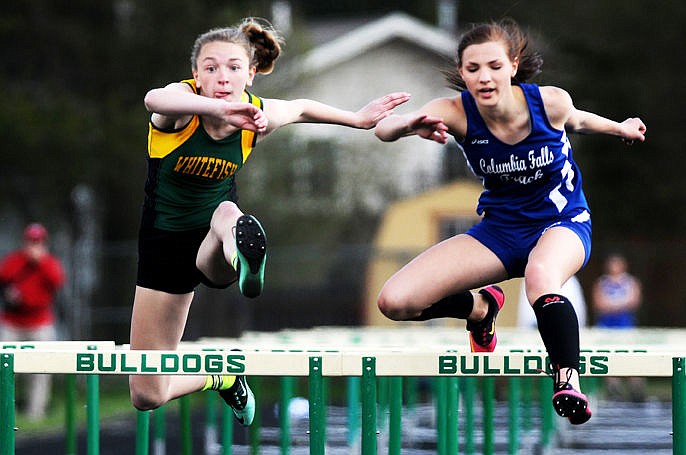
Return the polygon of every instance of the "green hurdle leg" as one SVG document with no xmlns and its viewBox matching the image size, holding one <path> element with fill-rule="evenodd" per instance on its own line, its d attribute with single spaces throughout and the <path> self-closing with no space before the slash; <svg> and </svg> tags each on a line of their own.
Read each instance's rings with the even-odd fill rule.
<svg viewBox="0 0 686 455">
<path fill-rule="evenodd" d="M 543 380 L 539 377 L 539 404 L 541 408 L 542 423 L 541 440 L 541 446 L 546 450 L 551 448 L 553 442 L 553 438 L 555 430 L 555 412 L 551 400 L 551 391 L 550 384 L 547 380 Z"/>
<path fill-rule="evenodd" d="M 404 377 L 404 381 L 405 385 L 404 387 L 406 407 L 410 413 L 413 413 L 419 400 L 419 377 Z"/>
<path fill-rule="evenodd" d="M 135 451 L 136 455 L 147 455 L 149 451 L 150 416 L 150 411 L 137 411 L 137 423 Z"/>
<path fill-rule="evenodd" d="M 519 450 L 519 439 L 520 417 L 521 387 L 521 377 L 512 377 L 508 379 L 509 385 L 508 401 L 509 407 L 509 423 L 508 446 L 508 453 L 511 455 L 516 455 Z"/>
<path fill-rule="evenodd" d="M 1 353 L 0 358 L 0 440 L 3 442 L 0 445 L 0 455 L 14 455 L 15 449 L 15 437 L 14 433 L 15 425 L 15 387 L 14 364 L 14 355 L 10 353 Z"/>
<path fill-rule="evenodd" d="M 222 407 L 222 455 L 232 455 L 233 437 L 234 420 L 235 420 L 233 412 L 229 405 L 223 402 Z"/>
<path fill-rule="evenodd" d="M 447 377 L 434 377 L 433 380 L 435 389 L 434 393 L 437 433 L 437 451 L 438 455 L 448 455 L 446 443 L 447 439 L 447 431 L 446 427 L 447 417 Z"/>
<path fill-rule="evenodd" d="M 387 421 L 387 414 L 389 406 L 389 377 L 377 377 L 377 401 L 378 405 L 377 418 L 377 428 L 385 428 Z"/>
<path fill-rule="evenodd" d="M 179 398 L 180 428 L 181 452 L 184 455 L 192 455 L 192 431 L 191 420 L 190 399 L 190 395 L 184 395 Z"/>
<path fill-rule="evenodd" d="M 475 450 L 474 431 L 475 425 L 474 411 L 475 393 L 477 378 L 473 377 L 465 377 L 463 381 L 463 397 L 465 413 L 465 422 L 464 426 L 465 436 L 465 454 L 470 455 L 474 454 Z"/>
<path fill-rule="evenodd" d="M 165 406 L 163 405 L 154 410 L 153 415 L 154 424 L 153 441 L 153 455 L 164 455 L 166 452 L 166 433 L 165 410 Z"/>
<path fill-rule="evenodd" d="M 352 448 L 359 447 L 360 429 L 360 377 L 354 376 L 349 376 L 347 379 L 347 413 L 348 435 L 347 437 L 348 447 Z"/>
<path fill-rule="evenodd" d="M 309 408 L 310 430 L 310 454 L 321 455 L 325 455 L 326 427 L 326 405 L 324 401 L 324 391 L 322 371 L 322 357 L 310 357 L 309 362 Z"/>
<path fill-rule="evenodd" d="M 672 410 L 673 432 L 673 454 L 676 455 L 686 453 L 686 364 L 686 358 L 683 357 L 679 358 L 673 358 L 672 391 Z"/>
<path fill-rule="evenodd" d="M 458 416 L 459 404 L 459 377 L 447 377 L 446 404 L 446 452 L 449 454 L 459 454 L 459 420 Z"/>
<path fill-rule="evenodd" d="M 250 444 L 251 454 L 256 455 L 260 454 L 261 424 L 261 413 L 259 403 L 261 395 L 262 379 L 260 376 L 252 376 L 250 379 L 250 385 L 255 397 L 256 404 L 255 405 L 255 415 L 252 423 L 248 430 Z"/>
<path fill-rule="evenodd" d="M 290 424 L 289 405 L 294 393 L 294 385 L 295 381 L 293 377 L 289 376 L 280 377 L 280 389 L 279 414 L 280 436 L 280 449 L 282 455 L 288 455 L 290 452 L 291 437 L 290 430 Z"/>
<path fill-rule="evenodd" d="M 361 451 L 362 455 L 376 455 L 377 451 L 376 426 L 377 421 L 376 410 L 376 369 L 375 371 L 376 359 L 373 357 L 363 357 L 362 382 L 362 440 Z"/>
<path fill-rule="evenodd" d="M 218 406 L 217 393 L 204 393 L 205 400 L 206 412 L 206 421 L 204 435 L 204 443 L 205 453 L 215 453 L 215 449 L 218 445 L 217 413 Z"/>
<path fill-rule="evenodd" d="M 402 390 L 402 377 L 390 377 L 389 402 L 389 434 L 388 451 L 389 455 L 401 455 L 402 437 L 402 399 L 403 395 Z"/>
<path fill-rule="evenodd" d="M 531 431 L 533 425 L 532 406 L 529 405 L 534 402 L 534 396 L 533 392 L 537 379 L 533 377 L 524 377 L 522 380 L 523 387 L 520 388 L 521 402 L 527 404 L 520 408 L 521 416 L 522 428 L 525 433 Z"/>
<path fill-rule="evenodd" d="M 72 374 L 67 374 L 64 376 L 65 382 L 65 455 L 76 455 L 77 451 L 77 436 L 76 413 L 76 375 Z"/>
<path fill-rule="evenodd" d="M 87 455 L 98 455 L 99 453 L 99 399 L 99 375 L 90 375 L 86 377 L 87 397 Z"/>
<path fill-rule="evenodd" d="M 495 394 L 495 378 L 491 376 L 483 377 L 483 418 L 484 438 L 483 455 L 493 455 L 495 451 L 494 436 Z"/>
</svg>

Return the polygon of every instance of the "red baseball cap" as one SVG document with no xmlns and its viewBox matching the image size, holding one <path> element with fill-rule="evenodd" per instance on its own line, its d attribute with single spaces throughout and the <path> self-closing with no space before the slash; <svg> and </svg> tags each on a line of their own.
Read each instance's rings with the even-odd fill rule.
<svg viewBox="0 0 686 455">
<path fill-rule="evenodd" d="M 30 223 L 24 230 L 24 239 L 32 241 L 41 241 L 46 239 L 48 235 L 48 231 L 42 224 L 38 223 Z"/>
</svg>

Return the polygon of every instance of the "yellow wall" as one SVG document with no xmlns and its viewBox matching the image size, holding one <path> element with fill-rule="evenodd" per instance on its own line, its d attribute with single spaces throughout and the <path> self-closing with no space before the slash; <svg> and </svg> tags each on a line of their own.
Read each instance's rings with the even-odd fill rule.
<svg viewBox="0 0 686 455">
<path fill-rule="evenodd" d="M 365 321 L 367 325 L 393 325 L 399 323 L 385 318 L 379 311 L 376 305 L 376 298 L 385 281 L 404 265 L 421 252 L 440 240 L 439 222 L 443 217 L 466 217 L 478 220 L 475 209 L 478 197 L 482 190 L 481 185 L 471 182 L 456 182 L 396 203 L 389 208 L 383 218 L 375 238 L 374 249 L 367 271 L 365 306 Z M 504 289 L 506 296 L 506 303 L 498 319 L 499 324 L 514 326 L 516 321 L 519 286 L 519 280 L 509 280 L 499 285 Z M 422 323 L 402 323 L 406 324 L 430 324 L 453 325 L 464 328 L 464 321 L 446 319 Z M 511 305 L 507 305 L 509 300 L 513 301 Z"/>
</svg>

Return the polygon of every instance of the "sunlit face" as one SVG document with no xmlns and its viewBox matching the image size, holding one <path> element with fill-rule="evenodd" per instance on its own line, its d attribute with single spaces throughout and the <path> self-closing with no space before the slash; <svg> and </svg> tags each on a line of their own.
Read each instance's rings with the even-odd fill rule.
<svg viewBox="0 0 686 455">
<path fill-rule="evenodd" d="M 511 79 L 517 70 L 517 63 L 510 60 L 504 43 L 497 41 L 491 41 L 486 43 L 470 45 L 464 49 L 462 56 L 462 65 L 458 70 L 468 90 L 479 104 L 488 105 L 496 104 L 506 90 L 511 88 Z"/>
<path fill-rule="evenodd" d="M 215 98 L 224 99 L 228 101 L 240 101 L 241 95 L 247 86 L 251 86 L 255 73 L 255 67 L 250 65 L 249 59 L 246 50 L 237 44 L 220 41 L 214 41 L 204 45 L 198 54 L 197 63 L 197 69 L 192 72 L 198 87 L 202 89 L 201 93 L 205 96 Z"/>
</svg>

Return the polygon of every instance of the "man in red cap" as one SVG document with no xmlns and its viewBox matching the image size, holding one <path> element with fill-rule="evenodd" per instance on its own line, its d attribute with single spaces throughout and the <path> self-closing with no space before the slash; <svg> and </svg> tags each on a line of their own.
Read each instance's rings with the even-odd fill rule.
<svg viewBox="0 0 686 455">
<path fill-rule="evenodd" d="M 53 307 L 57 293 L 64 283 L 64 272 L 61 262 L 49 252 L 47 244 L 48 231 L 41 223 L 31 223 L 24 230 L 24 244 L 22 248 L 9 253 L 0 263 L 0 300 L 1 304 L 0 315 L 0 339 L 4 341 L 50 341 L 56 339 L 55 318 Z M 42 418 L 47 408 L 50 394 L 50 375 L 32 374 L 29 379 L 30 385 L 27 391 L 27 415 L 34 419 Z"/>
</svg>

